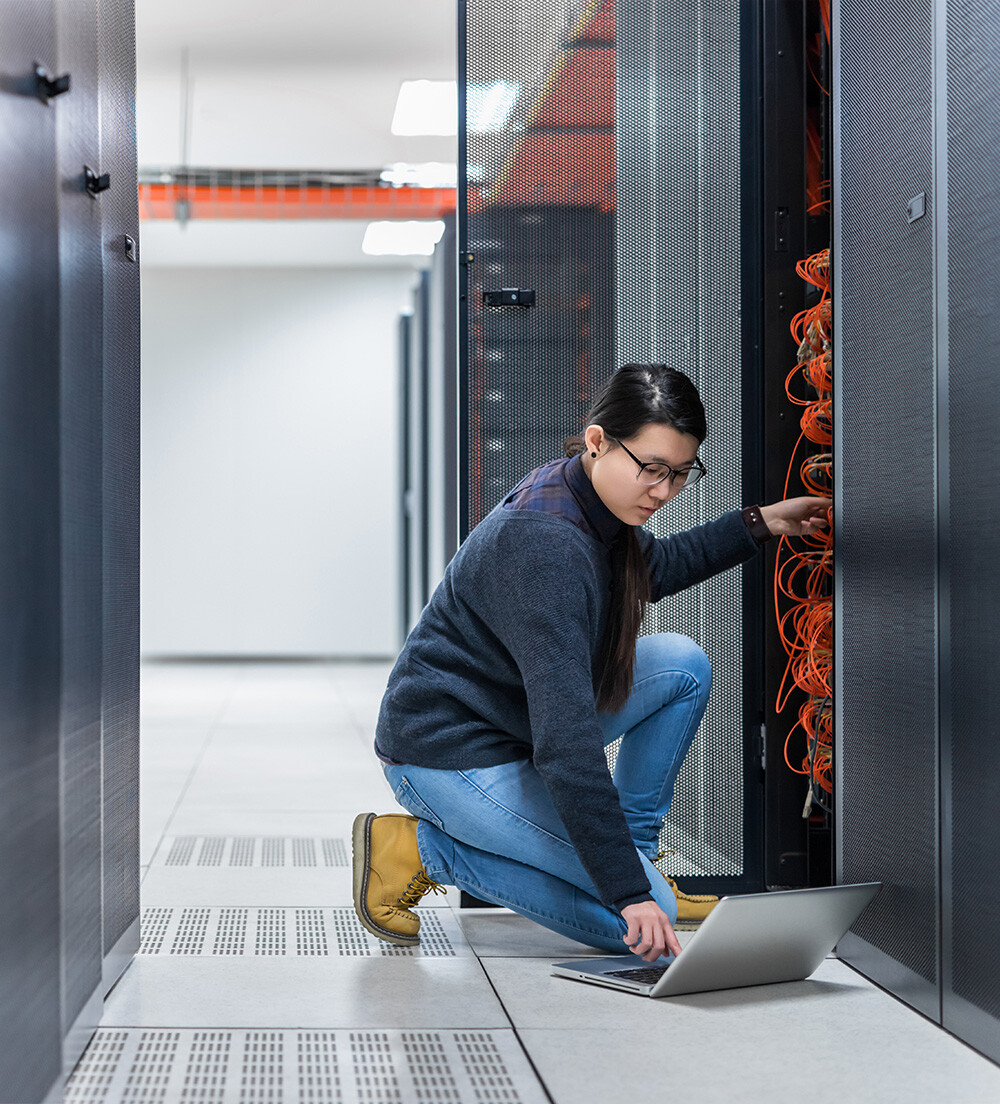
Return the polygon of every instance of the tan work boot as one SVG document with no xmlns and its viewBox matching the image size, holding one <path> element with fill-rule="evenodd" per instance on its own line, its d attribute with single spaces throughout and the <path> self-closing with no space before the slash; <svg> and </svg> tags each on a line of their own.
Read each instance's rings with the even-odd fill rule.
<svg viewBox="0 0 1000 1104">
<path fill-rule="evenodd" d="M 417 818 L 403 814 L 379 815 L 367 813 L 356 816 L 353 827 L 353 893 L 355 909 L 363 926 L 378 938 L 399 946 L 412 946 L 419 943 L 420 920 L 411 910 L 428 891 L 444 893 L 446 889 L 429 878 L 421 863 L 416 836 Z"/>
<path fill-rule="evenodd" d="M 678 924 L 685 923 L 697 923 L 703 920 L 720 900 L 717 896 L 709 895 L 693 895 L 687 894 L 680 890 L 676 883 L 671 877 L 664 875 L 667 882 L 677 901 L 678 909 Z"/>
</svg>

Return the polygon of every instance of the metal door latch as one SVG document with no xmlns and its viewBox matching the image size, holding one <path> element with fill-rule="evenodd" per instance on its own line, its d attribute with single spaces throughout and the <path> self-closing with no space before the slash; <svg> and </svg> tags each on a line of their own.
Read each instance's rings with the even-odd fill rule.
<svg viewBox="0 0 1000 1104">
<path fill-rule="evenodd" d="M 483 290 L 483 305 L 494 307 L 535 307 L 536 293 L 531 289 L 504 288 L 499 290 Z"/>
<path fill-rule="evenodd" d="M 93 197 L 110 188 L 110 175 L 106 173 L 101 175 L 96 174 L 89 166 L 84 166 L 86 182 L 86 189 Z"/>
<path fill-rule="evenodd" d="M 36 92 L 42 102 L 48 104 L 53 98 L 70 91 L 71 79 L 69 73 L 54 79 L 43 66 L 35 63 Z"/>
</svg>

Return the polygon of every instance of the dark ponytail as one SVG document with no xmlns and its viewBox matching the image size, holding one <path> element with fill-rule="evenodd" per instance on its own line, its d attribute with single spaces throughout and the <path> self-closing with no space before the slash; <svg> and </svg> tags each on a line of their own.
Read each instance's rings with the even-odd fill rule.
<svg viewBox="0 0 1000 1104">
<path fill-rule="evenodd" d="M 649 424 L 667 425 L 702 442 L 707 432 L 705 412 L 696 388 L 683 372 L 667 366 L 629 364 L 615 372 L 598 395 L 587 417 L 586 425 L 599 424 L 609 437 L 628 440 Z M 607 626 L 601 648 L 596 707 L 612 714 L 625 706 L 632 688 L 637 639 L 650 595 L 648 570 L 634 527 L 625 524 L 612 552 L 613 591 Z M 566 456 L 575 456 L 585 451 L 584 437 L 578 436 L 565 439 Z"/>
</svg>

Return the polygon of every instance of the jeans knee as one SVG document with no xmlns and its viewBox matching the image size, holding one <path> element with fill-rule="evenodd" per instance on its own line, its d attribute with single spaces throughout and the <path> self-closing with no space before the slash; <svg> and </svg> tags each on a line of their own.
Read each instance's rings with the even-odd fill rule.
<svg viewBox="0 0 1000 1104">
<path fill-rule="evenodd" d="M 640 639 L 640 644 L 644 641 L 649 641 L 647 647 L 655 650 L 655 662 L 660 670 L 675 670 L 687 672 L 698 685 L 699 689 L 703 694 L 707 694 L 711 686 L 712 672 L 710 661 L 704 649 L 691 638 L 679 633 L 667 632 L 652 635 Z"/>
</svg>

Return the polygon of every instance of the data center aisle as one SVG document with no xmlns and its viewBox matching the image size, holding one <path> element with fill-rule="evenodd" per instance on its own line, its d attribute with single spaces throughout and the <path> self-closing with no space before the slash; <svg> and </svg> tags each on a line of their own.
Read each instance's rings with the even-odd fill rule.
<svg viewBox="0 0 1000 1104">
<path fill-rule="evenodd" d="M 1000 1099 L 1000 1070 L 832 958 L 807 982 L 657 1001 L 644 1000 L 549 976 L 548 962 L 588 951 L 503 910 L 459 910 L 456 890 L 421 906 L 424 939 L 419 949 L 394 949 L 371 938 L 357 922 L 351 906 L 350 827 L 356 812 L 395 808 L 370 747 L 374 721 L 389 665 L 380 663 L 170 663 L 143 668 L 142 827 L 142 949 L 105 1004 L 102 1025 L 67 1086 L 66 1101 L 207 1102 L 211 1104 L 413 1102 L 536 1104 L 689 1099 L 704 1104 L 739 1101 L 949 1102 L 979 1104 Z"/>
</svg>

